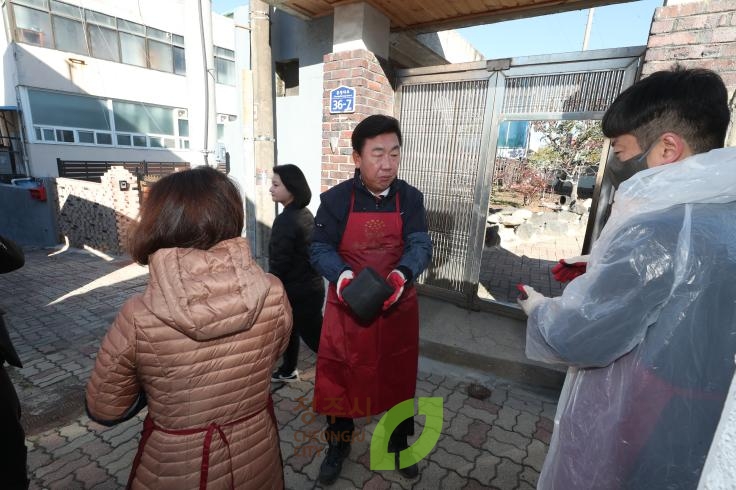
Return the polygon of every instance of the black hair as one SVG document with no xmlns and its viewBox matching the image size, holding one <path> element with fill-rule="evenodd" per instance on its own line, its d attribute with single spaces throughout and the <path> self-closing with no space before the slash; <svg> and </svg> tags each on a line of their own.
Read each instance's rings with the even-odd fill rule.
<svg viewBox="0 0 736 490">
<path fill-rule="evenodd" d="M 299 209 L 306 207 L 310 203 L 312 194 L 303 172 L 295 165 L 289 164 L 273 166 L 273 173 L 279 175 L 282 183 L 286 188 L 294 197 L 293 205 Z"/>
<path fill-rule="evenodd" d="M 715 72 L 705 69 L 686 69 L 676 65 L 670 70 L 658 71 L 641 80 L 621 93 L 614 101 L 604 115 L 602 122 L 602 130 L 605 136 L 612 138 L 626 134 L 634 135 L 642 150 L 647 150 L 664 132 L 673 132 L 683 138 L 695 154 L 723 147 L 730 118 L 727 90 L 721 77 Z"/>
<path fill-rule="evenodd" d="M 399 122 L 396 118 L 385 115 L 371 115 L 362 120 L 354 129 L 351 137 L 351 141 L 353 150 L 359 153 L 362 151 L 366 139 L 373 138 L 383 134 L 396 133 L 400 146 L 402 143 L 402 137 Z"/>
</svg>

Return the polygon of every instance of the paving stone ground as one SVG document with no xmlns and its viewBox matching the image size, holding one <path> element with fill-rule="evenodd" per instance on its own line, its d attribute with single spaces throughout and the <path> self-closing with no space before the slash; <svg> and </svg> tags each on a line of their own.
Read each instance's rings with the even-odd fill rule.
<svg viewBox="0 0 736 490">
<path fill-rule="evenodd" d="M 489 247 L 483 249 L 479 279 L 479 297 L 514 304 L 519 294 L 516 285 L 520 283 L 530 285 L 545 296 L 552 297 L 560 296 L 566 284 L 558 282 L 554 279 L 550 271 L 561 258 L 573 257 L 581 254 L 584 236 L 555 236 L 553 237 L 543 237 L 527 242 L 521 241 Z"/>
<path fill-rule="evenodd" d="M 5 311 L 10 334 L 25 366 L 21 369 L 7 368 L 21 398 L 29 452 L 29 472 L 33 489 L 89 489 L 114 490 L 124 488 L 137 446 L 145 410 L 136 417 L 115 427 L 104 427 L 89 420 L 83 412 L 84 389 L 100 342 L 118 309 L 129 296 L 146 288 L 147 270 L 120 258 L 109 262 L 83 251 L 69 250 L 49 257 L 49 251 L 29 250 L 25 268 L 0 276 L 0 304 Z M 378 418 L 356 420 L 359 432 L 341 477 L 330 489 L 470 489 L 493 488 L 505 490 L 534 488 L 548 447 L 557 397 L 501 380 L 489 382 L 490 396 L 481 401 L 466 395 L 470 379 L 459 375 L 445 376 L 436 371 L 419 373 L 417 397 L 443 397 L 444 427 L 434 450 L 420 463 L 421 477 L 408 481 L 395 471 L 370 471 L 369 443 Z M 273 387 L 287 490 L 321 488 L 316 480 L 320 463 L 324 455 L 324 443 L 318 440 L 325 421 L 311 411 L 315 355 L 303 348 L 300 359 L 301 381 Z M 417 432 L 411 442 L 420 434 L 424 417 L 417 416 Z"/>
</svg>

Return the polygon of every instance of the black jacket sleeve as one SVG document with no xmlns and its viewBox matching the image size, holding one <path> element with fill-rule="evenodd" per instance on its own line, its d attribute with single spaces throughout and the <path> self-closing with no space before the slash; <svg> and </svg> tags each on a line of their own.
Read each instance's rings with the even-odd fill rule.
<svg viewBox="0 0 736 490">
<path fill-rule="evenodd" d="M 6 273 L 18 269 L 24 265 L 24 255 L 22 249 L 12 241 L 6 238 L 0 236 L 0 273 Z"/>
</svg>

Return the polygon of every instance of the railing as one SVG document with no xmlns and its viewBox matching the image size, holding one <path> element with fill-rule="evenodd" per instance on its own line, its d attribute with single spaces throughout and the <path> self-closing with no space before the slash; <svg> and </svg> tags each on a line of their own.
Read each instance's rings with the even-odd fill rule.
<svg viewBox="0 0 736 490">
<path fill-rule="evenodd" d="M 116 161 L 83 161 L 63 160 L 57 157 L 57 167 L 59 177 L 71 178 L 93 182 L 101 182 L 101 177 L 113 166 L 122 166 L 140 178 L 146 175 L 167 175 L 174 172 L 190 168 L 189 162 L 152 162 L 144 161 L 138 162 Z"/>
</svg>

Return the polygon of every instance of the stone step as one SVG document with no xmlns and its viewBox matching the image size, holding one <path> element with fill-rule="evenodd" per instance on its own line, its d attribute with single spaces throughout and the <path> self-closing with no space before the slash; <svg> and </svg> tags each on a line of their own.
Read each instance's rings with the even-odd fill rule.
<svg viewBox="0 0 736 490">
<path fill-rule="evenodd" d="M 566 371 L 565 367 L 554 366 L 530 360 L 524 354 L 526 329 L 526 321 L 485 311 L 471 311 L 441 300 L 421 295 L 419 299 L 420 317 L 420 355 L 432 360 L 485 372 L 500 378 L 542 389 L 559 390 L 563 383 Z"/>
</svg>

